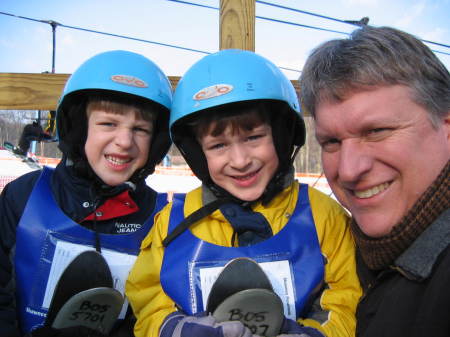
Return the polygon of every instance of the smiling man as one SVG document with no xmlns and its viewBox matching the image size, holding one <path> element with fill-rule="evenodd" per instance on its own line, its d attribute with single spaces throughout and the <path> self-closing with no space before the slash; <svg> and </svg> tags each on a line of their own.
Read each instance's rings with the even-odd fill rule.
<svg viewBox="0 0 450 337">
<path fill-rule="evenodd" d="M 324 172 L 336 197 L 353 215 L 352 229 L 358 248 L 358 271 L 365 293 L 357 308 L 357 336 L 450 336 L 450 290 L 450 210 L 449 168 L 450 148 L 450 76 L 448 70 L 424 44 L 409 34 L 387 27 L 365 27 L 357 30 L 347 39 L 329 41 L 316 48 L 307 60 L 300 79 L 302 104 L 313 114 L 316 124 L 316 138 L 321 146 Z"/>
</svg>

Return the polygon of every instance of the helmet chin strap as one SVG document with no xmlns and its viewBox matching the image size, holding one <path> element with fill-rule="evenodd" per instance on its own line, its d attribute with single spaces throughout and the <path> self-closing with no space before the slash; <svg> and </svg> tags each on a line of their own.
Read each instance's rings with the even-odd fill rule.
<svg viewBox="0 0 450 337">
<path fill-rule="evenodd" d="M 294 162 L 295 159 L 297 155 L 301 148 L 301 146 L 295 146 L 293 154 L 290 161 L 290 166 L 293 166 Z"/>
<path fill-rule="evenodd" d="M 225 198 L 220 198 L 222 199 L 217 199 L 205 205 L 196 211 L 192 213 L 176 226 L 174 230 L 168 234 L 162 243 L 165 248 L 167 245 L 191 226 L 198 221 L 202 219 L 212 213 L 216 210 L 220 208 L 220 206 L 231 201 Z"/>
<path fill-rule="evenodd" d="M 204 184 L 205 188 L 203 188 L 203 203 L 205 204 L 213 200 L 222 199 L 226 199 L 230 202 L 236 203 L 244 207 L 249 207 L 252 203 L 256 201 L 245 201 L 238 198 L 233 195 L 210 180 L 208 183 Z"/>
</svg>

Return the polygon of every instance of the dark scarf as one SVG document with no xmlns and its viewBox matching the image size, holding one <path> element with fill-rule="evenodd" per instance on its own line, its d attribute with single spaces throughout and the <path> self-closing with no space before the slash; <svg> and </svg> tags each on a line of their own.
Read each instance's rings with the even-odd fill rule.
<svg viewBox="0 0 450 337">
<path fill-rule="evenodd" d="M 220 209 L 225 218 L 229 221 L 234 230 L 231 246 L 234 246 L 234 242 L 237 236 L 239 246 L 248 246 L 267 239 L 273 235 L 270 225 L 263 215 L 257 212 L 253 212 L 251 207 L 253 203 L 257 202 L 259 199 L 253 202 L 248 202 L 240 200 L 232 196 L 227 192 L 226 196 L 219 196 L 206 184 L 202 184 L 202 200 L 203 206 L 184 219 L 163 241 L 165 247 L 178 236 L 196 222 L 211 214 L 218 209 Z M 294 168 L 292 167 L 282 178 L 282 189 L 288 187 L 295 180 Z M 277 192 L 273 197 L 280 192 Z"/>
<path fill-rule="evenodd" d="M 416 202 L 412 208 L 391 231 L 388 235 L 378 238 L 373 238 L 369 237 L 362 232 L 354 220 L 351 222 L 351 229 L 364 261 L 371 270 L 380 270 L 392 264 L 420 235 L 429 225 L 433 223 L 440 214 L 450 207 L 450 191 L 449 187 L 450 183 L 450 161 L 447 164 L 433 183 Z"/>
</svg>

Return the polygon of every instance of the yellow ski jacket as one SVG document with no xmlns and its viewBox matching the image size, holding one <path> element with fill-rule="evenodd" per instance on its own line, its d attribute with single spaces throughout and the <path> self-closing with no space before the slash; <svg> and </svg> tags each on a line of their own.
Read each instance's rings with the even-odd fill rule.
<svg viewBox="0 0 450 337">
<path fill-rule="evenodd" d="M 355 312 L 357 303 L 362 292 L 356 273 L 355 252 L 354 242 L 349 231 L 349 217 L 346 211 L 334 200 L 316 189 L 308 187 L 308 193 L 321 251 L 326 260 L 325 269 L 325 288 L 307 318 L 298 319 L 298 323 L 316 328 L 328 337 L 340 337 L 355 336 Z M 126 293 L 137 319 L 134 332 L 137 337 L 157 337 L 161 326 L 166 316 L 177 310 L 171 298 L 166 295 L 160 283 L 160 272 L 163 260 L 164 250 L 162 242 L 167 235 L 169 219 L 172 204 L 170 203 L 156 216 L 153 228 L 141 244 L 141 251 L 131 272 L 126 285 Z M 294 181 L 290 186 L 276 196 L 266 207 L 258 203 L 252 209 L 262 214 L 270 222 L 274 236 L 284 227 L 294 210 L 297 201 L 299 188 L 298 182 Z M 193 234 L 202 240 L 221 246 L 230 247 L 233 229 L 221 212 L 217 210 L 189 228 Z M 187 216 L 202 207 L 201 187 L 187 193 L 183 213 Z"/>
</svg>

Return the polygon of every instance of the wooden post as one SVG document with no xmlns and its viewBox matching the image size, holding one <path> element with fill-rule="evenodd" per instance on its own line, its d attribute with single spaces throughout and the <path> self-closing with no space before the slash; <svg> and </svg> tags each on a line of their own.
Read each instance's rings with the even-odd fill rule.
<svg viewBox="0 0 450 337">
<path fill-rule="evenodd" d="M 231 49 L 231 48 L 255 51 L 255 0 L 220 0 L 220 21 L 219 25 L 220 42 L 219 46 L 220 50 L 225 49 Z"/>
</svg>

